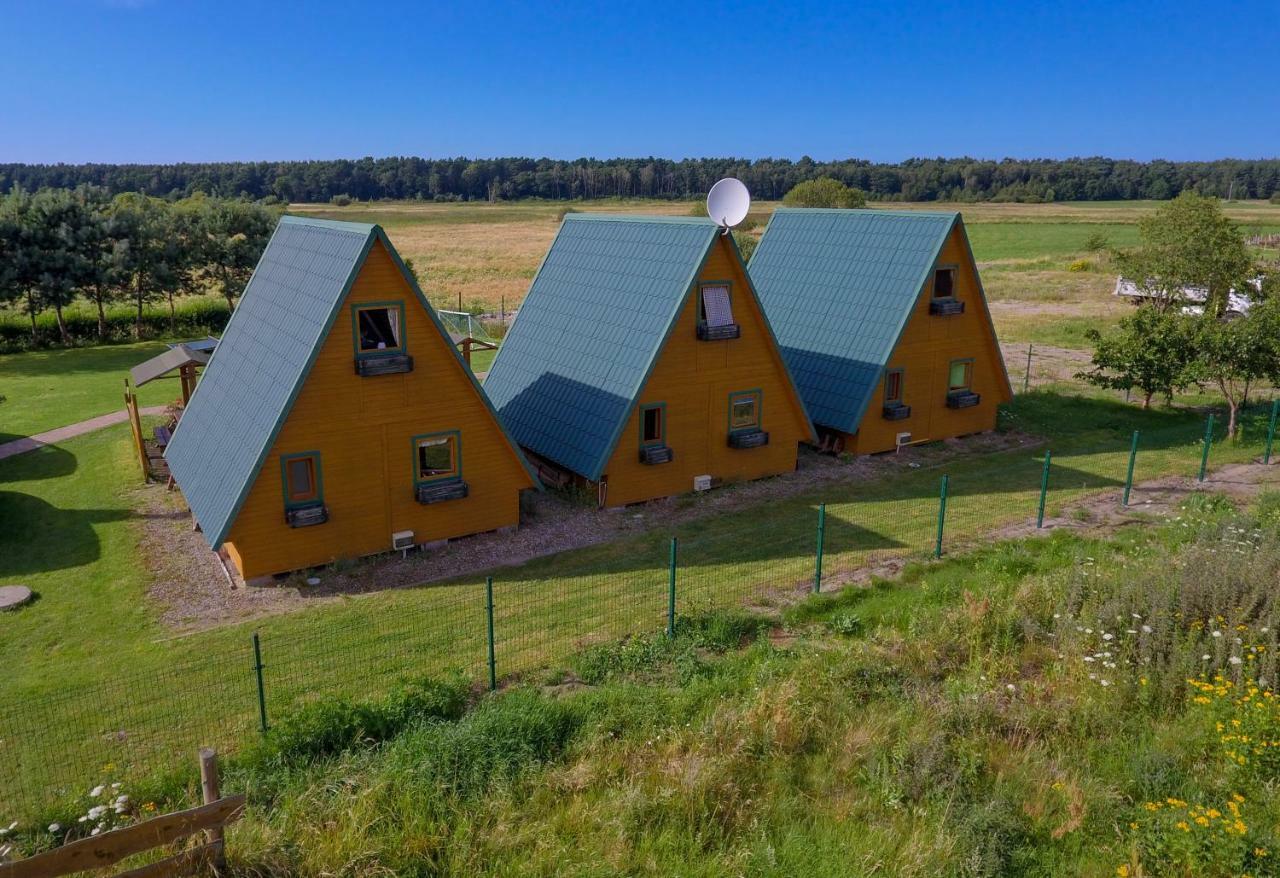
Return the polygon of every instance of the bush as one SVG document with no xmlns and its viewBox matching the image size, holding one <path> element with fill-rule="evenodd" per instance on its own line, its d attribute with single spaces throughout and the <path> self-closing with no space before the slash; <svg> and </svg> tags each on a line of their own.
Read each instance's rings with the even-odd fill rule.
<svg viewBox="0 0 1280 878">
<path fill-rule="evenodd" d="M 860 190 L 849 187 L 834 178 L 821 177 L 814 180 L 806 181 L 797 185 L 786 194 L 783 199 L 784 204 L 795 207 L 824 208 L 865 208 L 866 200 L 865 194 Z"/>
<path fill-rule="evenodd" d="M 1086 259 L 1077 259 L 1068 264 L 1068 271 L 1077 273 L 1090 271 L 1093 267 L 1092 261 Z"/>
<path fill-rule="evenodd" d="M 343 207 L 348 206 L 353 203 L 353 199 L 350 195 L 344 194 L 339 194 L 331 197 L 330 202 L 332 205 Z"/>
<path fill-rule="evenodd" d="M 231 315 L 225 300 L 218 297 L 202 296 L 177 300 L 172 326 L 167 307 L 153 305 L 144 308 L 142 322 L 143 338 L 192 337 L 221 333 Z M 64 310 L 64 319 L 74 345 L 99 344 L 97 314 L 91 305 L 83 304 Z M 0 352 L 10 352 L 32 348 L 30 319 L 24 315 L 11 312 L 0 315 Z M 136 309 L 128 304 L 116 304 L 106 310 L 107 341 L 131 340 L 135 338 Z M 61 347 L 55 314 L 51 310 L 37 314 L 36 325 L 41 347 Z"/>
<path fill-rule="evenodd" d="M 1280 191 L 1275 191 L 1270 197 L 1270 203 L 1280 205 Z"/>
<path fill-rule="evenodd" d="M 1093 252 L 1101 252 L 1106 250 L 1109 246 L 1109 241 L 1106 235 L 1101 232 L 1095 231 L 1090 234 L 1086 239 L 1083 246 L 1086 251 Z"/>
<path fill-rule="evenodd" d="M 275 724 L 258 746 L 247 755 L 245 763 L 265 765 L 295 765 L 336 754 L 359 745 L 380 742 L 394 736 L 412 723 L 427 720 L 453 720 L 461 716 L 467 704 L 468 688 L 461 679 L 445 682 L 425 679 L 405 686 L 380 702 L 356 702 L 340 698 L 330 698 L 307 705 Z"/>
</svg>

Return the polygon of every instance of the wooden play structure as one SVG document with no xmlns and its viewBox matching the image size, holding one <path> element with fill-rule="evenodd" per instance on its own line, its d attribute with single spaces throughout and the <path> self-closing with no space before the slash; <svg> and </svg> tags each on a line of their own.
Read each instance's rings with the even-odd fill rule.
<svg viewBox="0 0 1280 878">
<path fill-rule="evenodd" d="M 199 370 L 208 363 L 217 339 L 211 338 L 170 345 L 169 350 L 132 368 L 125 382 L 124 400 L 135 448 L 140 464 L 144 481 L 152 479 L 169 480 L 169 469 L 162 455 L 177 423 L 178 416 L 190 400 L 198 381 Z M 136 389 L 153 381 L 172 377 L 176 374 L 180 384 L 181 406 L 168 423 L 154 427 L 153 438 L 147 438 L 143 430 Z"/>
<path fill-rule="evenodd" d="M 823 449 L 839 452 L 869 453 L 995 429 L 998 405 L 1012 399 L 1012 391 L 961 215 L 916 211 L 779 209 L 774 213 L 748 268 L 809 412 L 820 431 Z"/>
<path fill-rule="evenodd" d="M 208 544 L 245 580 L 517 525 L 520 492 L 537 484 L 521 453 L 508 436 L 447 331 L 379 226 L 289 217 L 282 218 L 164 455 Z"/>
<path fill-rule="evenodd" d="M 517 441 L 529 451 L 547 482 L 576 481 L 595 487 L 600 506 L 617 506 L 704 489 L 719 483 L 754 479 L 794 470 L 800 442 L 814 439 L 811 426 L 732 238 L 709 219 L 572 214 L 567 216 L 486 378 L 485 388 Z"/>
</svg>

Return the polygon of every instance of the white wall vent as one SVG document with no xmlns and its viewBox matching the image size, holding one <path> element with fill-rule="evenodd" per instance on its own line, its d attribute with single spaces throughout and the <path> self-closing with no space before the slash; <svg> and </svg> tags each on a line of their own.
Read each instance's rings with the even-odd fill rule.
<svg viewBox="0 0 1280 878">
<path fill-rule="evenodd" d="M 710 490 L 712 483 L 712 476 L 708 474 L 695 476 L 693 480 L 693 490 L 700 492 Z"/>
<path fill-rule="evenodd" d="M 392 545 L 394 550 L 406 551 L 414 547 L 415 543 L 415 535 L 413 531 L 406 530 L 392 533 Z"/>
<path fill-rule="evenodd" d="M 896 444 L 899 448 L 910 444 L 912 440 L 912 434 L 909 432 L 903 432 L 896 434 Z"/>
</svg>

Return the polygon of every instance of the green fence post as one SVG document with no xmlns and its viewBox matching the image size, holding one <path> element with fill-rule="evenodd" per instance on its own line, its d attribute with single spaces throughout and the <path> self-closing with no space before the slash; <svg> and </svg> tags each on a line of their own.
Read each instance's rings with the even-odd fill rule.
<svg viewBox="0 0 1280 878">
<path fill-rule="evenodd" d="M 943 539 L 949 482 L 949 476 L 944 474 L 941 479 L 935 550 L 934 554 L 936 558 L 940 558 L 942 554 Z"/>
<path fill-rule="evenodd" d="M 1139 431 L 1135 430 L 1132 436 L 1131 449 L 1128 463 L 1126 479 L 1122 501 L 1122 505 L 1126 507 L 1129 505 L 1130 495 L 1132 486 L 1139 441 Z"/>
<path fill-rule="evenodd" d="M 1280 412 L 1280 398 L 1273 400 L 1266 443 L 1263 460 L 1263 464 L 1269 464 L 1277 422 L 1277 417 Z"/>
<path fill-rule="evenodd" d="M 1214 424 L 1214 413 L 1208 415 L 1203 445 L 1202 457 L 1198 477 L 1198 481 L 1203 482 L 1206 477 L 1207 467 L 1212 440 L 1212 435 Z"/>
<path fill-rule="evenodd" d="M 1029 343 L 1028 350 L 1026 370 L 1024 376 L 1024 385 L 1023 392 L 1024 394 L 1028 392 L 1029 386 L 1030 374 L 1032 366 L 1032 361 L 1033 343 Z"/>
<path fill-rule="evenodd" d="M 496 675 L 496 658 L 494 612 L 493 587 L 493 577 L 486 577 L 486 586 L 487 646 L 488 675 L 490 691 L 495 691 L 497 682 Z"/>
<path fill-rule="evenodd" d="M 825 538 L 825 503 L 819 505 L 818 516 L 816 546 L 815 575 L 813 593 L 819 593 L 821 589 L 823 555 Z"/>
<path fill-rule="evenodd" d="M 678 544 L 677 537 L 673 536 L 670 543 L 669 574 L 668 607 L 667 634 L 669 638 L 674 638 L 675 634 L 676 606 L 677 560 Z"/>
<path fill-rule="evenodd" d="M 256 676 L 260 725 L 261 733 L 266 734 L 269 729 L 266 709 L 265 692 L 263 671 L 264 667 L 262 662 L 260 640 L 259 634 L 255 631 L 252 635 L 252 640 L 254 656 L 254 668 Z"/>
<path fill-rule="evenodd" d="M 1038 529 L 1043 527 L 1043 524 L 1049 480 L 1051 464 L 1051 451 L 1046 449 L 1042 471 L 1042 476 L 1038 506 L 1036 525 Z"/>
</svg>

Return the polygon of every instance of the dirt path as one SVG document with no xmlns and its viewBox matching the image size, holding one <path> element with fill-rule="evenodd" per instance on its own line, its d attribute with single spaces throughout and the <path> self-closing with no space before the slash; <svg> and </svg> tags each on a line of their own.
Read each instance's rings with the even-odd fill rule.
<svg viewBox="0 0 1280 878">
<path fill-rule="evenodd" d="M 55 444 L 71 438 L 127 421 L 127 413 L 122 410 L 103 415 L 70 425 L 0 444 L 0 459 L 31 451 L 44 446 Z M 141 415 L 162 415 L 165 411 L 166 406 L 153 406 L 140 409 Z"/>
</svg>

